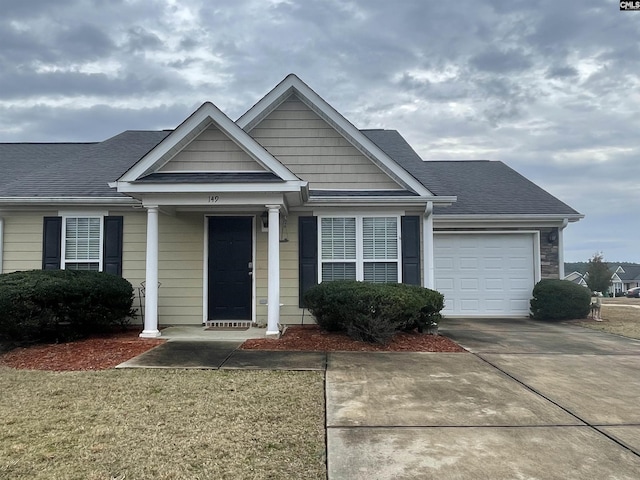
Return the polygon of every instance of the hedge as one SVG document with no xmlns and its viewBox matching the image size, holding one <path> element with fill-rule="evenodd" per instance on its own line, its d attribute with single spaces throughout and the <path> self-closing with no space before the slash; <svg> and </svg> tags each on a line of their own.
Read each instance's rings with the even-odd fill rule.
<svg viewBox="0 0 640 480">
<path fill-rule="evenodd" d="M 440 312 L 444 305 L 444 297 L 439 292 L 413 285 L 399 284 L 380 284 L 352 281 L 324 282 L 309 289 L 304 296 L 305 303 L 321 328 L 330 331 L 345 331 L 351 338 L 374 343 L 388 343 L 397 331 L 417 328 L 421 332 L 431 326 L 437 325 L 441 318 Z"/>
<path fill-rule="evenodd" d="M 590 306 L 591 298 L 589 289 L 566 280 L 552 279 L 543 279 L 534 286 L 533 293 L 533 297 L 530 301 L 531 316 L 535 319 L 546 320 L 563 320 L 584 318 L 588 315 Z"/>
<path fill-rule="evenodd" d="M 94 333 L 107 331 L 116 326 L 124 326 L 135 312 L 132 310 L 133 296 L 133 286 L 126 280 L 110 274 L 97 272 L 64 270 L 34 270 L 0 275 L 0 340 L 17 342 L 34 341 L 60 341 L 84 337 Z"/>
</svg>

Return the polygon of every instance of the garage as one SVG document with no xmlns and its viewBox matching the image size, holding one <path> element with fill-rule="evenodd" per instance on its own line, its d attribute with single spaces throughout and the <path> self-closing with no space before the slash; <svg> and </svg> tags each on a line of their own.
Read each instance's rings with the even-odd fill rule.
<svg viewBox="0 0 640 480">
<path fill-rule="evenodd" d="M 538 255 L 536 246 L 537 236 L 532 232 L 496 233 L 459 232 L 453 233 L 434 233 L 435 288 L 445 296 L 445 307 L 442 314 L 453 316 L 528 316 L 531 293 L 538 276 L 535 259 Z"/>
</svg>

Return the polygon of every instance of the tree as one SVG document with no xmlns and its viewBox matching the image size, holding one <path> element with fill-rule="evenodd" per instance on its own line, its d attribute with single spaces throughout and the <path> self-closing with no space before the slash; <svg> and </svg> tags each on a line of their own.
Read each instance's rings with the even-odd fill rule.
<svg viewBox="0 0 640 480">
<path fill-rule="evenodd" d="M 612 274 L 604 260 L 603 255 L 597 253 L 589 260 L 586 277 L 586 281 L 589 288 L 592 292 L 606 292 L 612 284 L 611 280 Z"/>
</svg>

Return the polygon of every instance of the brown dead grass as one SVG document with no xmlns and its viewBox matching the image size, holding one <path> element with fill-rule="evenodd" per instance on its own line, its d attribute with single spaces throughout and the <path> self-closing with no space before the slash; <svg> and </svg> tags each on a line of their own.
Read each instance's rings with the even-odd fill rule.
<svg viewBox="0 0 640 480">
<path fill-rule="evenodd" d="M 20 480 L 59 479 L 263 479 L 324 479 L 326 475 L 325 463 L 323 377 L 321 372 L 134 370 L 112 370 L 96 372 L 50 372 L 17 370 L 0 366 L 0 478 Z"/>
<path fill-rule="evenodd" d="M 580 326 L 632 338 L 640 339 L 640 299 L 636 298 L 631 298 L 620 297 L 616 298 L 607 298 L 603 299 L 603 305 L 601 310 L 602 322 L 598 322 L 591 320 L 584 320 L 576 322 Z"/>
</svg>

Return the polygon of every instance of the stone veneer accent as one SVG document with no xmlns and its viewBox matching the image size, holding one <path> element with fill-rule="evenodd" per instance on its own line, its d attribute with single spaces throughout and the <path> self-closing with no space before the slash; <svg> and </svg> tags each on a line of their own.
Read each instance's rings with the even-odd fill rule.
<svg viewBox="0 0 640 480">
<path fill-rule="evenodd" d="M 540 246 L 541 268 L 541 276 L 543 279 L 550 278 L 555 279 L 559 278 L 559 235 L 558 228 L 554 227 L 548 228 L 540 228 Z M 555 240 L 552 242 L 549 241 L 550 232 L 555 232 Z"/>
</svg>

